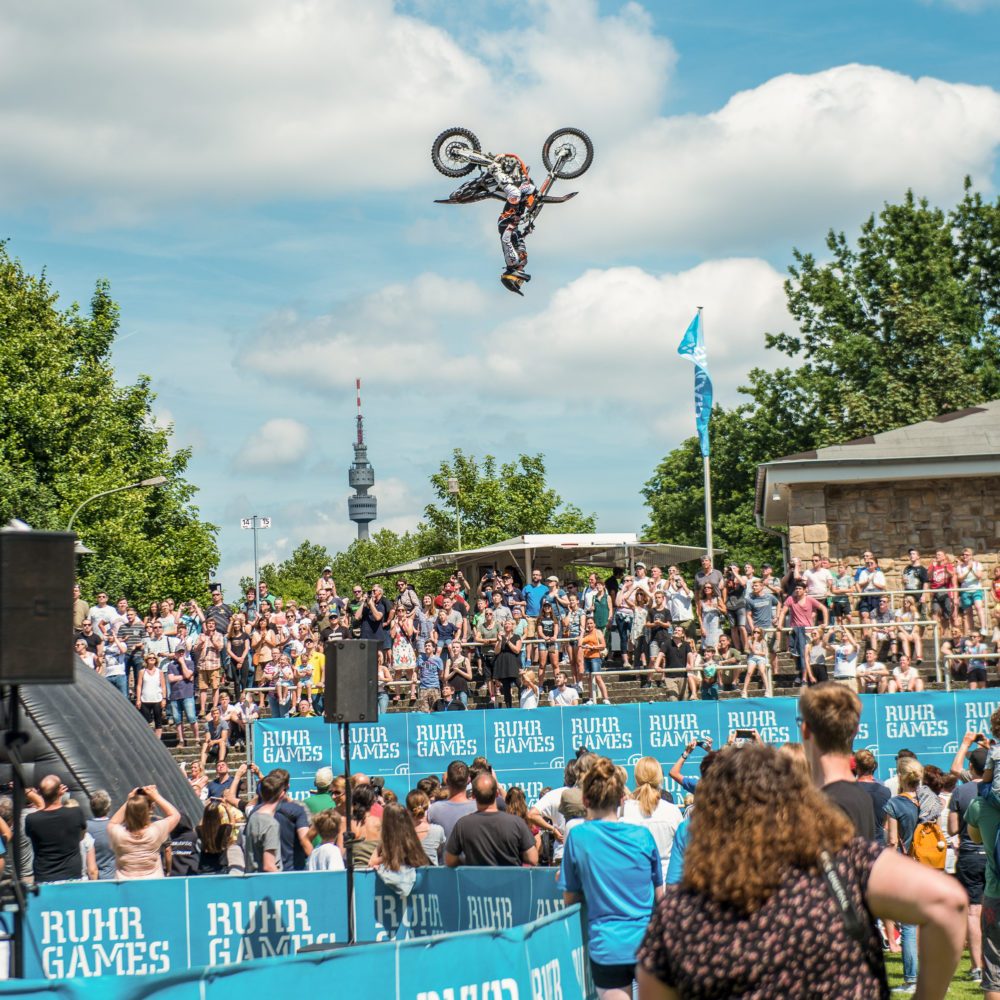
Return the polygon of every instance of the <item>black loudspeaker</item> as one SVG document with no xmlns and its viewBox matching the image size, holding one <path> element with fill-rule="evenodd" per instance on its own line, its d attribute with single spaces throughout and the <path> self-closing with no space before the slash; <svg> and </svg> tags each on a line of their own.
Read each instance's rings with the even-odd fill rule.
<svg viewBox="0 0 1000 1000">
<path fill-rule="evenodd" d="M 378 642 L 371 640 L 338 640 L 329 641 L 325 645 L 324 715 L 326 722 L 337 723 L 378 722 L 378 673 L 377 660 Z"/>
<path fill-rule="evenodd" d="M 72 683 L 74 663 L 73 642 L 73 587 L 75 572 L 74 535 L 70 533 L 6 530 L 0 532 L 0 684 L 43 684 Z"/>
</svg>

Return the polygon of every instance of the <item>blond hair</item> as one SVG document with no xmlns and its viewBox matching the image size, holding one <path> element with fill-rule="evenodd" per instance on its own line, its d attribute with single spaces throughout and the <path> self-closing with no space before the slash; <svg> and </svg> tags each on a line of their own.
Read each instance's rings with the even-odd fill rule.
<svg viewBox="0 0 1000 1000">
<path fill-rule="evenodd" d="M 654 757 L 648 756 L 642 758 L 635 764 L 634 775 L 636 787 L 631 797 L 638 802 L 641 811 L 644 816 L 651 816 L 661 801 L 661 791 L 663 780 L 663 771 L 661 765 Z"/>
<path fill-rule="evenodd" d="M 923 779 L 924 768 L 916 758 L 907 757 L 897 760 L 897 768 L 898 782 L 900 791 L 914 791 Z"/>
</svg>

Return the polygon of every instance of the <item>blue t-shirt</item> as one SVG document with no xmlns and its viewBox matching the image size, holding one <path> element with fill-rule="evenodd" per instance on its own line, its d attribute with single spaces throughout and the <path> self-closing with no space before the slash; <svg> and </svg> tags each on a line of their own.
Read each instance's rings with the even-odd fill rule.
<svg viewBox="0 0 1000 1000">
<path fill-rule="evenodd" d="M 617 822 L 591 820 L 576 825 L 567 834 L 558 883 L 562 891 L 582 894 L 585 900 L 589 927 L 589 947 L 591 959 L 602 964 L 632 964 L 644 936 L 655 904 L 655 888 L 663 882 L 659 852 L 653 836 L 646 827 Z"/>
<path fill-rule="evenodd" d="M 522 589 L 522 595 L 526 604 L 525 611 L 525 615 L 530 618 L 536 617 L 540 614 L 542 598 L 548 593 L 548 587 L 541 583 L 534 585 L 529 584 Z"/>
<path fill-rule="evenodd" d="M 418 664 L 419 687 L 423 689 L 430 689 L 439 688 L 441 684 L 440 674 L 443 669 L 443 663 L 441 658 L 435 655 L 428 657 L 424 652 L 418 655 Z"/>
<path fill-rule="evenodd" d="M 686 792 L 693 794 L 700 779 L 696 776 L 686 777 L 688 776 L 682 776 L 680 783 L 681 788 Z"/>
<path fill-rule="evenodd" d="M 669 859 L 665 882 L 666 886 L 680 883 L 683 875 L 683 869 L 684 857 L 689 836 L 690 817 L 685 817 L 677 828 Z"/>
<path fill-rule="evenodd" d="M 899 841 L 903 853 L 909 853 L 910 848 L 919 816 L 918 807 L 912 800 L 901 795 L 891 797 L 885 807 L 884 815 L 897 819 Z"/>
</svg>

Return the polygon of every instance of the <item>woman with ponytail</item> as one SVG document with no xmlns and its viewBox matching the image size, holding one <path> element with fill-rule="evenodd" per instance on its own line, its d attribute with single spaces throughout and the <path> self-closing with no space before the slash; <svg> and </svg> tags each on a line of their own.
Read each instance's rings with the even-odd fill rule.
<svg viewBox="0 0 1000 1000">
<path fill-rule="evenodd" d="M 612 761 L 601 757 L 589 768 L 581 784 L 587 819 L 567 832 L 558 885 L 563 891 L 566 905 L 585 902 L 588 927 L 590 965 L 599 1000 L 631 1000 L 637 949 L 642 941 L 655 904 L 662 893 L 663 878 L 659 849 L 650 831 L 640 826 L 619 821 L 619 812 L 625 797 L 625 783 Z"/>
<path fill-rule="evenodd" d="M 655 758 L 647 756 L 640 759 L 634 768 L 635 790 L 631 798 L 625 800 L 622 815 L 623 822 L 646 827 L 652 835 L 659 851 L 662 870 L 665 877 L 677 829 L 684 818 L 679 808 L 662 797 L 663 773 L 661 765 Z"/>
</svg>

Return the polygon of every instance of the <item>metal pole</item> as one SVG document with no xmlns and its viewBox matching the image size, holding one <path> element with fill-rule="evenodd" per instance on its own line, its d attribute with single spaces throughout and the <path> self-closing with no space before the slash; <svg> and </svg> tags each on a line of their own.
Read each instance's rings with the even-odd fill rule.
<svg viewBox="0 0 1000 1000">
<path fill-rule="evenodd" d="M 713 529 L 710 468 L 710 459 L 706 454 L 703 458 L 704 482 L 705 508 L 706 534 L 706 550 L 709 557 L 714 563 Z"/>
<path fill-rule="evenodd" d="M 22 813 L 25 791 L 20 759 L 19 704 L 19 685 L 12 685 L 10 689 L 11 704 L 9 714 L 10 731 L 9 738 L 17 744 L 17 758 L 13 767 L 12 850 L 14 870 L 12 874 L 15 885 L 20 886 L 22 877 Z M 11 955 L 10 975 L 12 979 L 23 978 L 24 972 L 25 895 L 19 892 L 14 917 L 14 937 Z"/>
<path fill-rule="evenodd" d="M 260 604 L 259 589 L 258 552 L 257 538 L 258 528 L 258 517 L 255 513 L 252 518 L 253 522 L 253 544 L 254 576 L 254 601 L 259 613 Z"/>
<path fill-rule="evenodd" d="M 347 817 L 347 823 L 345 835 L 347 884 L 347 908 L 348 944 L 352 945 L 356 943 L 356 935 L 354 905 L 353 847 L 354 835 L 350 827 L 352 820 L 352 799 L 350 765 L 350 723 L 345 722 L 341 724 L 343 736 L 344 759 L 345 795 L 345 809 Z"/>
<path fill-rule="evenodd" d="M 455 497 L 456 505 L 457 532 L 458 550 L 461 551 L 463 546 L 462 546 L 461 523 L 460 511 L 458 493 Z"/>
</svg>

